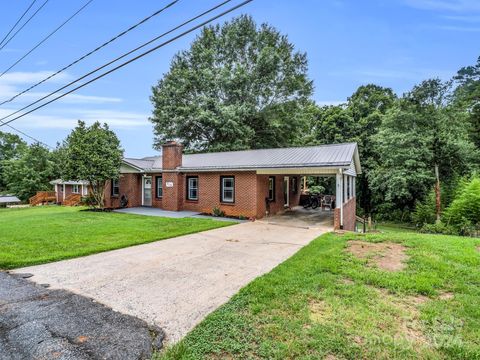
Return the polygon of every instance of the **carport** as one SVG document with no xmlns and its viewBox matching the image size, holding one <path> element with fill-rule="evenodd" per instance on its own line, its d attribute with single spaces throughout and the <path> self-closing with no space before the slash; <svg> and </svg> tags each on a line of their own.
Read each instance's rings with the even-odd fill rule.
<svg viewBox="0 0 480 360">
<path fill-rule="evenodd" d="M 323 210 L 316 214 L 311 211 L 309 212 L 300 207 L 298 203 L 290 203 L 288 196 L 284 204 L 285 210 L 282 214 L 273 216 L 274 221 L 278 221 L 293 222 L 310 224 L 317 217 L 317 222 L 324 225 L 328 223 L 329 216 L 333 218 L 333 226 L 335 230 L 343 229 L 352 231 L 355 230 L 356 214 L 356 176 L 361 173 L 361 169 L 358 149 L 355 143 L 331 145 L 311 155 L 306 162 L 309 166 L 292 166 L 279 168 L 257 169 L 257 176 L 278 176 L 288 180 L 293 177 L 305 177 L 309 176 L 328 177 L 335 177 L 335 201 L 335 207 L 331 212 Z M 289 186 L 291 186 L 289 181 L 284 181 L 283 190 L 284 194 L 289 194 Z"/>
</svg>

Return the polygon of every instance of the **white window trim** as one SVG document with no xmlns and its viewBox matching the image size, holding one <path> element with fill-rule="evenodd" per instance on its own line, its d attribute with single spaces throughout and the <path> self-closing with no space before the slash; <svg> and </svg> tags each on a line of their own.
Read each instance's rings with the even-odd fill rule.
<svg viewBox="0 0 480 360">
<path fill-rule="evenodd" d="M 77 184 L 72 184 L 72 193 L 75 194 L 80 194 L 79 187 L 79 185 Z M 76 191 L 75 189 L 76 187 Z"/>
<path fill-rule="evenodd" d="M 163 177 L 161 174 L 160 176 L 156 176 L 155 180 L 156 184 L 156 194 L 155 192 L 156 198 L 162 198 L 163 196 Z M 159 197 L 159 187 L 161 190 L 161 194 Z M 160 183 L 160 188 L 159 186 Z M 159 180 L 160 178 L 160 182 Z"/>
<path fill-rule="evenodd" d="M 187 180 L 187 200 L 197 201 L 198 199 L 198 177 L 189 177 Z M 192 197 L 190 193 L 190 192 L 192 189 L 196 190 L 196 197 Z M 191 186 L 191 181 L 194 180 L 196 181 L 196 186 L 194 187 Z"/>
<path fill-rule="evenodd" d="M 221 190 L 221 202 L 226 203 L 234 203 L 235 201 L 235 177 L 231 176 L 225 176 L 220 179 L 222 179 Z M 225 199 L 225 190 L 231 190 L 232 192 L 232 198 L 230 199 Z M 225 184 L 225 180 L 231 180 L 232 182 L 232 186 L 230 187 L 226 187 Z"/>
</svg>

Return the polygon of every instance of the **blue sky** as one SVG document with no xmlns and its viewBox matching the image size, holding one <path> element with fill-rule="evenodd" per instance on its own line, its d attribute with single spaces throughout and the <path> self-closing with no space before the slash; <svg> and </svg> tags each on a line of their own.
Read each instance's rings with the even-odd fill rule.
<svg viewBox="0 0 480 360">
<path fill-rule="evenodd" d="M 315 84 L 314 99 L 320 104 L 332 104 L 343 102 L 362 84 L 373 83 L 390 87 L 400 95 L 422 80 L 431 77 L 449 78 L 462 66 L 474 64 L 480 53 L 480 0 L 474 0 L 283 0 L 255 0 L 242 9 L 228 15 L 222 21 L 244 12 L 252 15 L 258 23 L 268 22 L 287 35 L 298 51 L 306 52 L 309 60 L 309 73 Z M 168 70 L 172 56 L 181 49 L 187 49 L 196 35 L 197 31 L 51 105 L 12 123 L 16 127 L 51 145 L 65 138 L 78 120 L 107 122 L 120 138 L 126 155 L 133 157 L 152 155 L 152 127 L 148 119 L 152 109 L 149 99 L 151 88 Z M 83 12 L 19 64 L 0 79 L 0 101 L 20 91 L 54 71 L 69 63 L 169 2 L 140 0 L 134 1 L 94 0 Z M 215 4 L 220 0 L 181 0 L 177 4 L 120 40 L 14 102 L 0 106 L 0 118 L 36 99 L 40 96 L 81 75 Z M 2 72 L 51 31 L 84 4 L 85 0 L 50 0 L 38 14 L 0 53 L 0 67 Z M 17 0 L 2 3 L 0 14 L 0 32 L 1 38 L 29 4 L 31 0 Z M 39 6 L 44 0 L 38 0 L 34 7 Z"/>
</svg>

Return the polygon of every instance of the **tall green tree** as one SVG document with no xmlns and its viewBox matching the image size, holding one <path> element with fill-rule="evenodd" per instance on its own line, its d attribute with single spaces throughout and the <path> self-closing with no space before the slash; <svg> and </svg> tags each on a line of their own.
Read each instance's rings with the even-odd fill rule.
<svg viewBox="0 0 480 360">
<path fill-rule="evenodd" d="M 152 120 L 155 134 L 154 146 L 158 148 L 168 139 L 179 139 L 187 148 L 193 150 L 214 151 L 287 146 L 298 142 L 308 128 L 303 113 L 313 90 L 312 82 L 307 76 L 307 58 L 305 53 L 295 52 L 293 44 L 289 42 L 287 37 L 271 26 L 264 24 L 258 26 L 250 16 L 243 15 L 221 25 L 205 27 L 188 50 L 178 53 L 173 59 L 169 70 L 152 90 L 151 100 L 154 106 Z"/>
<path fill-rule="evenodd" d="M 368 174 L 377 164 L 377 155 L 374 146 L 373 138 L 378 131 L 384 115 L 395 103 L 396 97 L 391 89 L 369 84 L 358 88 L 356 92 L 348 99 L 347 103 L 336 106 L 325 106 L 317 110 L 312 118 L 311 131 L 313 139 L 312 143 L 319 143 L 326 144 L 346 142 L 358 142 L 362 165 L 362 174 L 358 176 L 357 189 L 357 196 L 361 207 L 367 214 L 372 211 L 374 200 L 368 181 Z"/>
<path fill-rule="evenodd" d="M 19 197 L 20 199 L 25 201 L 39 191 L 51 190 L 53 186 L 48 183 L 59 175 L 55 171 L 55 166 L 51 158 L 51 155 L 48 149 L 38 143 L 34 143 L 28 147 L 21 153 L 20 157 L 16 157 L 3 161 L 4 179 L 7 191 Z"/>
<path fill-rule="evenodd" d="M 372 84 L 369 84 L 364 86 L 360 86 L 352 96 L 348 98 L 347 106 L 353 122 L 353 127 L 355 134 L 352 140 L 356 141 L 359 147 L 359 153 L 362 163 L 362 174 L 359 175 L 357 181 L 357 196 L 360 206 L 366 214 L 370 214 L 375 206 L 375 200 L 376 196 L 372 193 L 369 181 L 369 173 L 378 166 L 378 156 L 374 144 L 374 137 L 378 132 L 384 116 L 388 110 L 392 108 L 396 101 L 396 96 L 391 89 Z"/>
<path fill-rule="evenodd" d="M 19 159 L 24 152 L 25 152 L 27 148 L 27 144 L 17 135 L 4 132 L 0 132 L 0 193 L 6 191 L 6 181 L 3 168 L 3 162 L 7 160 L 15 159 Z"/>
<path fill-rule="evenodd" d="M 440 180 L 448 182 L 457 174 L 461 175 L 470 171 L 478 155 L 472 142 L 468 140 L 468 136 L 465 116 L 449 103 L 449 83 L 444 83 L 438 79 L 431 79 L 423 82 L 403 97 L 393 109 L 388 112 L 376 137 L 376 151 L 379 157 L 378 165 L 370 174 L 370 180 L 373 188 L 378 194 L 382 194 L 383 200 L 393 205 L 396 209 L 413 210 L 416 201 L 423 199 L 433 186 L 435 190 L 437 206 L 437 219 L 439 219 L 441 207 L 440 200 Z"/>
<path fill-rule="evenodd" d="M 120 142 L 114 132 L 110 130 L 107 124 L 101 125 L 98 121 L 90 126 L 86 126 L 85 122 L 79 121 L 77 126 L 66 139 L 59 156 L 63 159 L 63 177 L 67 179 L 76 181 L 85 180 L 89 182 L 92 187 L 92 193 L 98 206 L 104 208 L 104 192 L 107 181 L 114 179 L 118 179 L 123 154 L 123 150 L 120 146 Z"/>
<path fill-rule="evenodd" d="M 458 106 L 466 112 L 470 125 L 470 137 L 475 144 L 480 150 L 480 56 L 475 65 L 461 68 L 453 79 L 457 85 L 454 95 L 455 105 Z"/>
</svg>

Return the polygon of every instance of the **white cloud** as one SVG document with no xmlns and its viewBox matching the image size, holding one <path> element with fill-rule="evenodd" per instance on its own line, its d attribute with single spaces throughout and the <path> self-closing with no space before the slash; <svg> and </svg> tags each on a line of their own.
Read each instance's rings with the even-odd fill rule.
<svg viewBox="0 0 480 360">
<path fill-rule="evenodd" d="M 0 77 L 0 85 L 5 84 L 9 85 L 14 84 L 26 84 L 35 83 L 44 79 L 45 78 L 54 74 L 54 71 L 40 71 L 36 72 L 16 72 L 8 73 Z M 72 78 L 72 76 L 65 72 L 61 72 L 48 81 L 51 82 L 63 82 Z"/>
<path fill-rule="evenodd" d="M 464 32 L 480 32 L 480 27 L 473 27 L 455 26 L 445 25 L 441 25 L 439 26 L 434 27 L 441 30 L 451 31 Z"/>
<path fill-rule="evenodd" d="M 443 15 L 442 18 L 449 20 L 461 22 L 470 23 L 480 23 L 480 16 L 460 15 Z"/>
<path fill-rule="evenodd" d="M 40 71 L 36 72 L 18 72 L 8 73 L 1 77 L 0 78 L 0 102 L 7 100 L 34 84 L 53 74 L 53 71 Z M 112 97 L 85 95 L 72 93 L 59 100 L 63 103 L 77 103 L 92 104 L 115 103 L 123 102 L 123 99 L 116 97 Z M 30 91 L 22 95 L 14 100 L 16 104 L 26 104 L 48 95 L 50 92 L 43 91 L 43 92 Z M 50 84 L 54 83 L 58 84 L 62 84 L 73 79 L 71 75 L 66 72 L 62 72 L 48 80 L 45 84 Z M 61 94 L 61 92 L 49 98 L 50 99 Z M 44 85 L 42 84 L 39 88 Z"/>
<path fill-rule="evenodd" d="M 29 114 L 11 124 L 21 123 L 23 129 L 73 129 L 77 124 L 77 120 L 82 120 L 89 124 L 98 121 L 102 123 L 106 123 L 112 128 L 123 129 L 143 127 L 151 125 L 146 114 L 113 110 L 95 109 L 89 110 L 70 108 L 67 109 L 57 108 L 50 111 L 49 115 L 35 113 Z M 3 117 L 15 111 L 14 109 L 0 109 L 0 117 Z"/>
<path fill-rule="evenodd" d="M 473 12 L 480 11 L 480 0 L 405 0 L 406 4 L 412 7 L 422 9 L 440 11 L 466 12 Z"/>
</svg>

